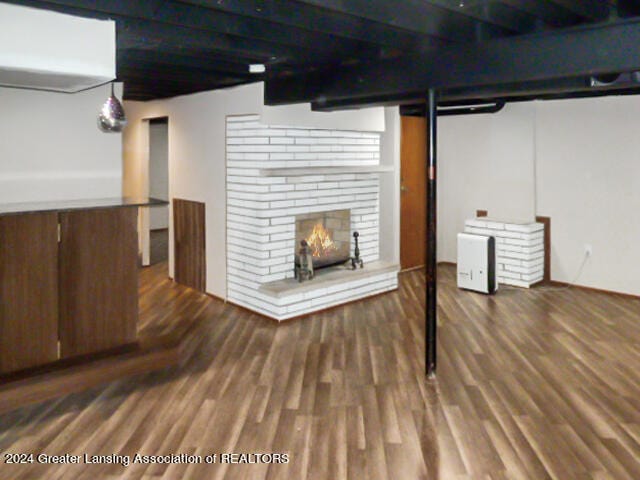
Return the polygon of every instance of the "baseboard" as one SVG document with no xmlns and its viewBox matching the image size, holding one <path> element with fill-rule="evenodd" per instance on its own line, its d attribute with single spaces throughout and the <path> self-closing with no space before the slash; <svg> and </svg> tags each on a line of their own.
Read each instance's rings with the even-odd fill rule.
<svg viewBox="0 0 640 480">
<path fill-rule="evenodd" d="M 224 298 L 214 294 L 207 292 L 205 292 L 206 295 L 211 298 L 217 300 L 215 301 L 220 301 L 224 303 L 227 303 L 227 300 Z"/>
<path fill-rule="evenodd" d="M 411 272 L 417 270 L 426 268 L 425 267 L 425 265 L 420 265 L 418 266 L 412 267 L 400 270 L 399 274 L 400 273 L 404 273 Z M 456 263 L 447 261 L 440 261 L 436 263 L 439 266 L 446 266 L 444 265 L 452 266 L 456 266 Z"/>
<path fill-rule="evenodd" d="M 546 284 L 552 286 L 562 288 L 570 287 L 575 289 L 598 293 L 633 299 L 640 300 L 640 295 L 631 294 L 603 289 L 579 285 L 572 285 L 566 282 L 562 282 L 553 280 L 551 280 Z"/>
<path fill-rule="evenodd" d="M 400 270 L 399 273 L 406 273 L 414 271 L 421 269 L 423 269 L 426 267 L 423 265 L 418 265 L 420 266 L 416 266 Z"/>
<path fill-rule="evenodd" d="M 640 299 L 640 295 L 629 294 L 621 292 L 578 285 L 572 285 L 571 288 L 605 294 L 634 299 Z M 529 286 L 533 288 L 544 286 L 563 287 L 568 287 L 569 283 L 552 280 L 544 280 L 544 279 Z M 438 265 L 455 267 L 457 263 L 445 261 L 438 262 Z"/>
</svg>

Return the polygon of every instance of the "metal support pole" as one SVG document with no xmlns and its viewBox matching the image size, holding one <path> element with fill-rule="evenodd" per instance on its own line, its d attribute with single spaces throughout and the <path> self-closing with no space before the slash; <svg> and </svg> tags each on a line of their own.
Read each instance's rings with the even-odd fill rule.
<svg viewBox="0 0 640 480">
<path fill-rule="evenodd" d="M 436 188 L 437 144 L 437 101 L 435 89 L 429 89 L 428 93 L 427 114 L 427 137 L 428 141 L 427 164 L 427 195 L 426 222 L 427 228 L 426 237 L 426 306 L 425 310 L 426 330 L 425 342 L 426 346 L 426 373 L 429 377 L 435 375 L 437 359 L 436 351 L 437 345 L 437 245 L 437 192 Z"/>
</svg>

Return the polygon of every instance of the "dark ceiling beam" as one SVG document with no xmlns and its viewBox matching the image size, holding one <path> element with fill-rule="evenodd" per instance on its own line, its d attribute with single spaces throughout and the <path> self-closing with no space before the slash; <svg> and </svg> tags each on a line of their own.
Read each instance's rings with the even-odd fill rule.
<svg viewBox="0 0 640 480">
<path fill-rule="evenodd" d="M 451 88 L 443 90 L 440 97 L 444 105 L 457 105 L 471 101 L 489 101 L 502 98 L 513 97 L 524 95 L 543 95 L 555 93 L 566 93 L 594 89 L 590 86 L 589 77 L 571 77 L 557 79 L 515 83 L 506 83 L 476 87 Z"/>
<path fill-rule="evenodd" d="M 572 11 L 566 9 L 552 2 L 535 0 L 499 0 L 499 2 L 511 8 L 519 10 L 535 16 L 539 18 L 543 24 L 557 28 L 567 27 L 577 25 L 581 20 L 581 16 Z M 538 30 L 543 30 L 540 26 Z"/>
<path fill-rule="evenodd" d="M 545 81 L 501 84 L 478 87 L 471 87 L 447 89 L 443 89 L 438 92 L 439 105 L 446 106 L 451 106 L 488 101 L 494 101 L 501 98 L 528 94 L 533 95 L 576 91 L 590 88 L 588 78 L 580 77 Z M 330 111 L 380 106 L 410 105 L 425 102 L 424 95 L 421 91 L 402 95 L 385 95 L 371 96 L 363 98 L 330 100 L 311 103 L 312 110 L 321 111 Z"/>
<path fill-rule="evenodd" d="M 49 6 L 65 13 L 87 16 L 94 18 L 112 18 L 125 25 L 140 25 L 144 28 L 157 24 L 165 28 L 189 29 L 192 35 L 209 35 L 213 34 L 237 37 L 246 43 L 255 41 L 259 44 L 272 45 L 272 51 L 276 53 L 281 46 L 292 48 L 296 51 L 305 50 L 312 51 L 329 50 L 336 56 L 355 54 L 369 56 L 377 56 L 379 49 L 376 45 L 343 38 L 293 27 L 285 29 L 276 23 L 211 10 L 207 8 L 162 0 L 149 0 L 142 2 L 103 0 L 93 0 L 88 8 L 87 0 L 8 0 L 16 3 L 40 7 Z"/>
<path fill-rule="evenodd" d="M 595 97 L 613 95 L 627 95 L 640 94 L 640 85 L 629 82 L 619 83 L 604 86 L 592 87 L 588 77 L 571 78 L 516 84 L 509 84 L 493 85 L 484 87 L 441 90 L 439 94 L 439 106 L 466 106 L 475 104 L 557 99 Z M 322 104 L 312 103 L 312 110 L 319 111 L 330 111 L 385 106 L 404 106 L 424 103 L 425 99 L 418 94 L 410 94 L 400 98 L 396 98 L 381 96 L 357 100 L 345 100 L 327 101 Z"/>
<path fill-rule="evenodd" d="M 617 15 L 622 18 L 640 15 L 640 2 L 637 0 L 617 0 Z"/>
<path fill-rule="evenodd" d="M 230 80 L 231 81 L 259 81 L 259 78 L 251 78 L 249 75 L 239 76 L 229 74 L 209 72 L 205 72 L 193 69 L 160 68 L 162 69 L 151 68 L 147 65 L 135 66 L 124 66 L 120 65 L 117 70 L 117 79 L 125 81 L 146 80 L 149 84 L 166 82 L 170 82 L 178 84 L 203 84 L 214 85 L 218 82 Z"/>
<path fill-rule="evenodd" d="M 170 82 L 164 82 L 160 81 L 151 84 L 145 81 L 125 83 L 123 97 L 126 100 L 137 100 L 144 101 L 153 99 L 168 98 L 176 96 L 209 91 L 213 89 L 210 85 L 204 84 L 196 84 L 198 85 Z M 228 79 L 219 83 L 215 88 L 228 88 L 239 85 L 250 83 L 251 82 Z"/>
<path fill-rule="evenodd" d="M 117 52 L 117 65 L 123 64 L 140 66 L 158 69 L 167 68 L 167 69 L 176 68 L 197 69 L 203 72 L 234 74 L 242 76 L 249 76 L 247 62 L 236 62 L 220 59 L 219 56 L 203 55 L 199 57 L 176 53 L 161 52 L 153 50 L 133 49 L 120 48 Z"/>
<path fill-rule="evenodd" d="M 550 0 L 550 3 L 556 4 L 565 9 L 575 13 L 587 19 L 594 21 L 603 21 L 607 19 L 613 10 L 612 6 L 605 0 Z"/>
<path fill-rule="evenodd" d="M 268 78 L 265 85 L 265 102 L 270 105 L 289 103 L 319 102 L 370 97 L 376 95 L 393 97 L 425 91 L 429 88 L 453 88 L 474 87 L 506 83 L 516 83 L 618 72 L 640 70 L 640 18 L 614 23 L 600 24 L 553 33 L 533 35 L 445 48 L 391 61 L 383 61 L 341 70 L 284 78 Z"/>
<path fill-rule="evenodd" d="M 535 31 L 538 26 L 537 17 L 525 11 L 513 8 L 499 2 L 491 1 L 453 2 L 450 0 L 429 0 L 429 2 L 450 11 L 460 14 L 466 15 L 480 21 L 492 24 L 515 33 L 531 33 Z"/>
<path fill-rule="evenodd" d="M 244 56 L 247 52 L 274 60 L 276 58 L 282 61 L 313 55 L 319 62 L 328 61 L 333 58 L 332 54 L 319 51 L 310 51 L 306 48 L 266 42 L 209 31 L 199 31 L 195 32 L 190 28 L 171 25 L 142 20 L 128 19 L 119 23 L 117 32 L 118 44 L 126 48 L 137 47 L 141 48 L 149 44 L 162 48 L 163 46 L 176 44 L 192 48 L 199 48 L 209 50 L 213 52 L 218 51 Z"/>
<path fill-rule="evenodd" d="M 240 53 L 236 52 L 227 52 L 210 48 L 206 45 L 199 44 L 195 45 L 161 43 L 156 39 L 151 39 L 154 41 L 142 41 L 134 36 L 135 34 L 128 32 L 120 32 L 118 35 L 118 41 L 117 55 L 124 54 L 128 52 L 145 52 L 151 55 L 156 54 L 174 56 L 197 60 L 205 62 L 214 59 L 229 63 L 239 65 L 243 70 L 248 70 L 248 65 L 254 63 L 266 63 L 270 57 L 264 54 L 260 54 L 253 52 Z"/>
<path fill-rule="evenodd" d="M 214 11 L 208 8 L 176 2 L 161 1 L 161 7 L 151 20 L 169 23 L 175 23 L 179 18 L 179 25 L 194 29 L 215 31 L 221 33 L 273 43 L 302 48 L 312 51 L 329 50 L 335 55 L 348 55 L 359 54 L 377 56 L 380 48 L 371 42 L 367 43 L 292 26 L 286 29 L 274 22 L 218 11 Z M 130 7 L 126 6 L 125 11 Z"/>
<path fill-rule="evenodd" d="M 209 0 L 183 0 L 184 3 L 206 7 L 216 11 L 226 12 L 262 20 L 272 21 L 288 27 L 294 27 L 352 39 L 375 43 L 403 51 L 411 51 L 420 43 L 426 43 L 430 46 L 435 47 L 449 43 L 443 39 L 419 37 L 416 33 L 412 33 L 383 23 L 368 21 L 358 16 L 346 15 L 296 1 L 286 0 L 239 0 L 231 1 Z"/>
<path fill-rule="evenodd" d="M 493 24 L 483 22 L 460 13 L 446 9 L 427 1 L 417 0 L 406 0 L 399 2 L 391 2 L 387 0 L 352 0 L 348 1 L 340 0 L 298 0 L 299 3 L 311 5 L 347 15 L 359 16 L 375 22 L 386 23 L 398 28 L 424 35 L 433 36 L 456 42 L 470 42 L 498 37 L 511 33 Z"/>
<path fill-rule="evenodd" d="M 322 101 L 317 101 L 311 102 L 311 109 L 314 111 L 321 111 L 326 112 L 365 108 L 374 107 L 386 107 L 407 105 L 424 102 L 424 92 L 415 92 L 402 95 L 375 95 L 353 99 L 348 98 Z"/>
<path fill-rule="evenodd" d="M 262 75 L 249 74 L 248 65 L 252 63 L 266 63 L 265 58 L 248 58 L 244 56 L 231 56 L 220 52 L 200 49 L 186 49 L 182 47 L 173 45 L 163 45 L 161 53 L 152 44 L 145 48 L 129 47 L 125 45 L 117 50 L 117 65 L 124 64 L 132 64 L 140 66 L 160 67 L 164 65 L 175 68 L 198 68 L 204 72 L 221 73 L 250 77 L 252 82 L 262 80 Z M 287 69 L 303 72 L 312 70 L 315 66 L 312 58 L 306 58 L 307 63 L 283 64 L 277 66 Z"/>
</svg>

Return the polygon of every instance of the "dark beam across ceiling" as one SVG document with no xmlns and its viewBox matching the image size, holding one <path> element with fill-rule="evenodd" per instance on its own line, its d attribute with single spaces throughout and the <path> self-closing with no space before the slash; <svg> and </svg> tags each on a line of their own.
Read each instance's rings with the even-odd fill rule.
<svg viewBox="0 0 640 480">
<path fill-rule="evenodd" d="M 574 26 L 580 23 L 584 18 L 570 10 L 561 7 L 561 6 L 550 1 L 524 0 L 500 0 L 500 2 L 512 8 L 525 12 L 538 18 L 543 25 L 547 25 L 551 27 L 560 28 Z"/>
<path fill-rule="evenodd" d="M 465 15 L 485 23 L 494 24 L 509 32 L 521 34 L 526 33 L 530 33 L 538 28 L 537 17 L 525 11 L 513 7 L 502 2 L 494 1 L 476 1 L 466 2 L 446 0 L 431 0 L 431 3 L 450 11 L 458 15 Z"/>
<path fill-rule="evenodd" d="M 423 94 L 429 88 L 450 88 L 479 87 L 497 84 L 530 82 L 607 73 L 640 70 L 640 22 L 637 18 L 610 24 L 599 24 L 542 35 L 534 35 L 447 47 L 396 60 L 375 62 L 334 72 L 329 75 L 318 73 L 286 78 L 268 78 L 265 87 L 265 102 L 270 105 L 288 103 L 315 102 L 319 105 L 326 101 L 382 96 L 391 99 L 412 93 Z"/>
<path fill-rule="evenodd" d="M 125 99 L 163 98 L 267 79 L 267 100 L 276 103 L 315 101 L 315 105 L 354 105 L 363 100 L 398 101 L 417 95 L 422 98 L 427 87 L 435 86 L 442 91 L 465 96 L 475 91 L 481 95 L 488 87 L 518 85 L 517 92 L 542 80 L 545 89 L 558 78 L 585 78 L 585 73 L 606 73 L 636 64 L 637 37 L 611 28 L 640 17 L 640 0 L 406 0 L 395 2 L 387 0 L 151 0 L 138 2 L 123 0 L 0 0 L 95 19 L 114 19 L 117 31 L 117 79 L 125 84 Z M 589 33 L 585 42 L 580 31 L 562 32 L 569 26 L 605 28 L 609 38 L 598 44 L 598 33 Z M 250 64 L 264 64 L 267 73 L 254 75 L 248 72 Z"/>
<path fill-rule="evenodd" d="M 347 2 L 342 0 L 299 0 L 299 3 L 311 5 L 343 14 L 362 17 L 375 22 L 386 23 L 396 27 L 424 35 L 428 35 L 456 42 L 470 42 L 508 35 L 510 32 L 494 24 L 478 20 L 457 11 L 445 8 L 428 1 L 406 0 L 399 2 L 385 2 L 366 0 L 352 0 Z"/>
<path fill-rule="evenodd" d="M 246 17 L 217 12 L 204 8 L 157 0 L 141 2 L 123 2 L 104 0 L 93 1 L 91 10 L 87 10 L 85 0 L 53 0 L 46 3 L 61 12 L 116 20 L 119 34 L 123 40 L 131 38 L 124 33 L 132 33 L 136 41 L 175 43 L 182 45 L 199 46 L 213 51 L 236 52 L 240 54 L 252 50 L 270 63 L 288 61 L 306 55 L 312 55 L 320 61 L 338 56 L 355 55 L 378 56 L 379 49 L 376 45 L 296 28 L 282 29 L 278 23 L 259 21 Z M 26 0 L 20 3 L 41 7 L 46 2 Z M 126 49 L 128 43 L 121 46 Z"/>
<path fill-rule="evenodd" d="M 232 74 L 244 77 L 250 77 L 246 65 L 227 60 L 219 55 L 204 54 L 199 56 L 190 56 L 183 50 L 179 53 L 161 53 L 155 50 L 150 50 L 131 48 L 123 48 L 118 50 L 117 63 L 118 67 L 127 66 L 131 65 L 148 67 L 151 72 L 156 72 L 173 69 L 176 70 L 188 69 L 198 70 L 201 74 L 214 73 L 219 73 Z M 247 60 L 249 63 L 257 61 L 255 60 Z"/>
<path fill-rule="evenodd" d="M 596 21 L 602 21 L 607 19 L 611 13 L 613 9 L 612 5 L 603 0 L 551 0 L 551 2 L 560 6 L 585 18 Z"/>
<path fill-rule="evenodd" d="M 358 15 L 346 15 L 303 2 L 287 0 L 241 0 L 231 1 L 209 0 L 183 0 L 183 3 L 198 6 L 203 6 L 212 10 L 235 14 L 261 20 L 266 20 L 280 24 L 283 29 L 293 27 L 313 31 L 318 31 L 331 35 L 365 41 L 373 39 L 379 44 L 404 51 L 412 50 L 424 42 L 433 47 L 437 47 L 449 43 L 444 40 L 421 37 L 416 34 L 400 28 L 390 25 L 386 22 L 373 22 L 365 19 Z"/>
</svg>

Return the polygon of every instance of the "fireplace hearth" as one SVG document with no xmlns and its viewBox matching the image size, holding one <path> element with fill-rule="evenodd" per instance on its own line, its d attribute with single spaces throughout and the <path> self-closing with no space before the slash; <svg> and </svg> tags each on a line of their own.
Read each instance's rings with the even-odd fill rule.
<svg viewBox="0 0 640 480">
<path fill-rule="evenodd" d="M 296 216 L 296 253 L 295 262 L 298 267 L 301 262 L 297 250 L 304 239 L 307 244 L 312 256 L 313 270 L 315 270 L 347 262 L 350 258 L 351 222 L 349 209 L 306 214 Z"/>
</svg>

